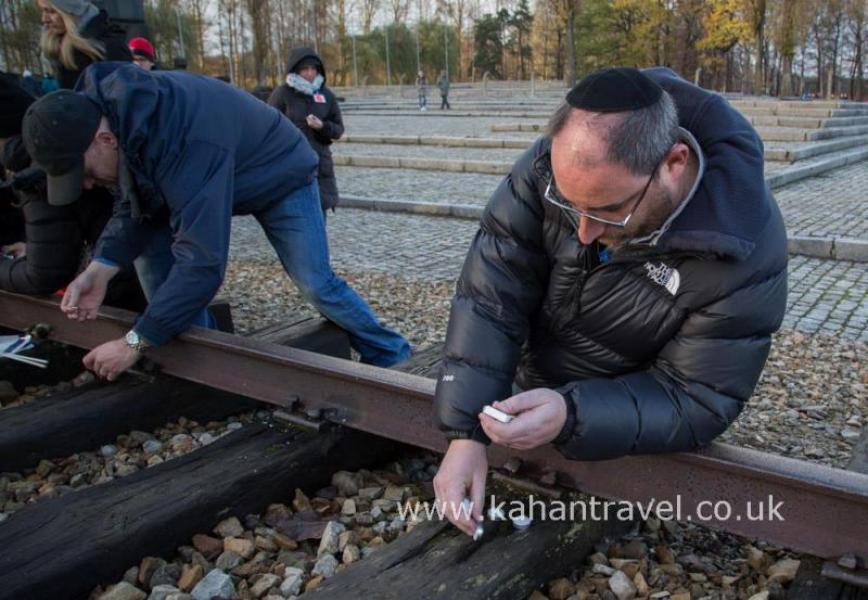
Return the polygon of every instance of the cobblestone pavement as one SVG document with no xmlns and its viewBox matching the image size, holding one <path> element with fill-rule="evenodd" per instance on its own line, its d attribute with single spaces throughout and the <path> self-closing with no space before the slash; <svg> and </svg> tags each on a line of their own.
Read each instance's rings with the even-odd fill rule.
<svg viewBox="0 0 868 600">
<path fill-rule="evenodd" d="M 868 191 L 868 162 L 862 162 L 842 169 L 834 170 L 818 176 L 798 182 L 776 191 L 775 195 L 784 215 L 789 235 L 821 237 L 844 237 L 868 240 L 868 203 L 865 198 Z"/>
<path fill-rule="evenodd" d="M 868 342 L 868 270 L 863 263 L 814 259 L 794 255 L 789 262 L 789 290 L 787 311 L 783 326 L 807 332 L 819 332 L 837 335 L 843 338 Z"/>
<path fill-rule="evenodd" d="M 343 167 L 336 167 L 336 175 L 340 194 L 362 196 L 372 198 L 448 204 L 465 204 L 481 206 L 486 204 L 503 177 L 499 175 L 398 169 Z"/>
<path fill-rule="evenodd" d="M 347 143 L 333 145 L 333 151 L 335 155 L 354 155 L 449 160 L 468 160 L 502 162 L 512 163 L 524 150 L 517 149 L 481 148 L 447 147 L 428 145 L 404 145 Z"/>
<path fill-rule="evenodd" d="M 329 216 L 328 229 L 333 266 L 343 272 L 387 274 L 400 279 L 433 282 L 453 282 L 458 276 L 464 257 L 477 228 L 474 221 L 345 209 Z M 821 332 L 847 339 L 868 342 L 868 271 L 862 263 L 826 260 L 797 256 L 790 259 L 790 290 L 784 327 L 809 332 Z M 236 218 L 233 230 L 232 258 L 237 261 L 276 265 L 276 258 L 255 221 L 249 218 Z"/>
</svg>

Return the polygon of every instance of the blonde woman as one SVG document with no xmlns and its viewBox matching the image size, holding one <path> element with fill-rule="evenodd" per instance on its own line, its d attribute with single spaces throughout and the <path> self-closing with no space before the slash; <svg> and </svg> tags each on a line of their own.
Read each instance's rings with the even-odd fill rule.
<svg viewBox="0 0 868 600">
<path fill-rule="evenodd" d="M 72 89 L 83 69 L 94 62 L 105 61 L 131 61 L 132 57 L 125 43 L 123 31 L 111 25 L 108 21 L 107 13 L 89 1 L 83 0 L 36 0 L 41 13 L 42 27 L 41 48 L 44 55 L 52 65 L 61 88 Z"/>
</svg>

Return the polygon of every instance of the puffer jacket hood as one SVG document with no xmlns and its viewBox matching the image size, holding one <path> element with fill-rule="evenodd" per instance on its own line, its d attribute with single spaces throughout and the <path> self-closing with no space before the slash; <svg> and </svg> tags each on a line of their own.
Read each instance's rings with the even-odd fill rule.
<svg viewBox="0 0 868 600">
<path fill-rule="evenodd" d="M 298 47 L 291 50 L 289 56 L 287 63 L 287 73 L 292 73 L 303 60 L 308 59 L 313 59 L 316 63 L 319 74 L 323 76 L 324 84 L 327 79 L 326 71 L 322 60 L 312 47 Z"/>
</svg>

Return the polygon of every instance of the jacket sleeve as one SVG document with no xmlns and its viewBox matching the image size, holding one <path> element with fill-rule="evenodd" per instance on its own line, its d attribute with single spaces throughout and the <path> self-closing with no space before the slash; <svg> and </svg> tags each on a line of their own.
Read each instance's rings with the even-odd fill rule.
<svg viewBox="0 0 868 600">
<path fill-rule="evenodd" d="M 132 215 L 132 208 L 129 201 L 122 196 L 115 199 L 112 215 L 105 226 L 94 249 L 93 257 L 111 261 L 123 269 L 132 269 L 133 261 L 141 254 L 146 242 L 146 231 Z"/>
<path fill-rule="evenodd" d="M 610 379 L 588 379 L 575 382 L 559 389 L 574 410 L 575 420 L 567 425 L 559 437 L 557 447 L 567 458 L 579 460 L 603 460 L 630 454 L 665 453 L 692 450 L 707 445 L 733 422 L 752 393 L 764 366 L 771 345 L 771 333 L 779 327 L 786 299 L 786 273 L 782 271 L 770 278 L 747 285 L 688 315 L 677 334 L 665 345 L 649 369 Z M 753 306 L 780 306 L 780 310 L 756 311 Z"/>
<path fill-rule="evenodd" d="M 138 321 L 134 329 L 152 344 L 160 346 L 187 329 L 198 313 L 208 305 L 221 285 L 227 264 L 233 200 L 234 176 L 234 160 L 229 150 L 207 142 L 190 141 L 186 144 L 179 155 L 166 159 L 159 165 L 156 179 L 171 211 L 171 224 L 174 239 L 171 250 L 175 261 L 165 281 L 155 292 L 145 312 Z"/>
<path fill-rule="evenodd" d="M 283 91 L 283 85 L 279 85 L 272 91 L 266 103 L 277 109 L 281 114 L 286 115 L 286 106 L 285 97 Z"/>
<path fill-rule="evenodd" d="M 65 286 L 74 278 L 79 267 L 83 248 L 83 241 L 76 217 L 74 206 L 55 207 L 48 204 L 43 198 L 28 200 L 22 208 L 25 220 L 26 256 L 13 260 L 0 258 L 0 289 L 22 294 L 35 295 L 49 294 Z"/>
<path fill-rule="evenodd" d="M 342 116 L 337 98 L 329 91 L 329 99 L 331 104 L 331 108 L 326 119 L 323 120 L 323 129 L 317 133 L 318 136 L 324 138 L 327 143 L 329 143 L 340 138 L 344 132 L 344 126 Z"/>
<path fill-rule="evenodd" d="M 528 174 L 531 148 L 495 191 L 483 215 L 480 226 L 465 261 L 452 304 L 446 338 L 445 355 L 435 394 L 435 410 L 440 429 L 444 431 L 449 439 L 468 438 L 487 443 L 488 439 L 479 426 L 478 415 L 484 405 L 510 396 L 521 348 L 528 335 L 530 319 L 538 309 L 547 283 L 550 266 L 542 242 L 543 210 L 539 203 L 535 183 Z"/>
</svg>

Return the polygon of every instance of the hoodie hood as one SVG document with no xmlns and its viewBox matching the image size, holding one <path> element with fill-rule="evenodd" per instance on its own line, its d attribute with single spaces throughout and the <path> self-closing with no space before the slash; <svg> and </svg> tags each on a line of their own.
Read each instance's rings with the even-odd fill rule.
<svg viewBox="0 0 868 600">
<path fill-rule="evenodd" d="M 307 47 L 299 47 L 291 50 L 289 56 L 287 64 L 287 73 L 293 73 L 299 64 L 306 59 L 311 59 L 316 62 L 317 69 L 324 80 L 323 85 L 325 85 L 325 81 L 327 77 L 323 62 L 319 55 L 315 52 L 313 48 Z"/>
</svg>

